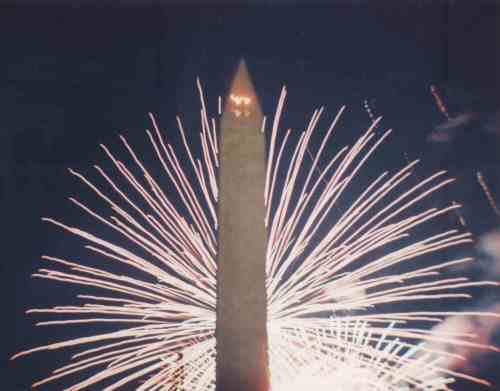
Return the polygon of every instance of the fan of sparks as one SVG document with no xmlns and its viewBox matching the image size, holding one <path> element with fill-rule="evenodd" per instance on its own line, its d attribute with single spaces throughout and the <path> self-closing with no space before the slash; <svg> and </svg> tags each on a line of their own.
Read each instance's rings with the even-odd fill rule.
<svg viewBox="0 0 500 391">
<path fill-rule="evenodd" d="M 341 108 L 327 130 L 318 130 L 323 108 L 314 112 L 307 128 L 295 142 L 290 132 L 279 129 L 286 93 L 283 87 L 270 133 L 265 199 L 267 214 L 265 222 L 268 229 L 267 264 L 268 327 L 271 382 L 274 391 L 301 389 L 300 384 L 315 384 L 317 389 L 369 390 L 446 389 L 456 376 L 482 383 L 488 382 L 441 367 L 439 362 L 453 354 L 431 348 L 433 340 L 484 348 L 495 348 L 476 344 L 465 335 L 436 334 L 412 325 L 417 321 L 438 322 L 448 315 L 471 314 L 459 312 L 391 312 L 384 309 L 395 303 L 470 297 L 461 288 L 496 283 L 439 277 L 440 272 L 450 265 L 469 262 L 470 258 L 456 259 L 433 265 L 419 266 L 421 256 L 471 241 L 470 234 L 451 230 L 409 242 L 405 241 L 415 228 L 455 209 L 458 205 L 410 212 L 427 197 L 452 181 L 442 171 L 406 188 L 417 160 L 391 174 L 384 172 L 350 200 L 350 207 L 334 218 L 339 199 L 352 191 L 350 185 L 391 131 L 379 132 L 377 119 L 353 145 L 342 148 L 333 157 L 325 158 L 323 152 L 332 150 L 332 135 L 345 108 Z M 152 130 L 146 131 L 157 165 L 149 168 L 124 137 L 120 137 L 127 154 L 127 165 L 105 146 L 101 146 L 111 163 L 113 173 L 95 165 L 102 186 L 74 170 L 69 171 L 88 186 L 112 216 L 99 212 L 74 197 L 69 199 L 82 211 L 121 238 L 118 244 L 85 230 L 51 219 L 43 219 L 82 239 L 90 256 L 103 267 L 44 255 L 53 268 L 41 268 L 34 277 L 77 285 L 93 293 L 77 295 L 84 304 L 32 310 L 28 313 L 62 316 L 36 325 L 110 324 L 115 330 L 53 343 L 16 354 L 14 358 L 40 351 L 79 347 L 69 364 L 57 369 L 34 387 L 71 375 L 80 378 L 67 391 L 99 388 L 108 391 L 132 386 L 139 391 L 172 390 L 206 391 L 215 389 L 215 354 L 216 264 L 218 140 L 217 119 L 209 117 L 199 81 L 201 105 L 200 157 L 195 153 L 180 119 L 176 118 L 183 146 L 176 151 L 151 114 Z M 321 143 L 312 154 L 311 137 L 321 131 Z M 404 272 L 394 267 L 401 264 L 408 266 Z"/>
</svg>

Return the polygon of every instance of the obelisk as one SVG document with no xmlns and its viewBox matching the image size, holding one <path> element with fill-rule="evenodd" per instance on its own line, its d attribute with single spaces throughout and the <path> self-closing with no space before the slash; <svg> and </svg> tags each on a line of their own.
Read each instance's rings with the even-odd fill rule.
<svg viewBox="0 0 500 391">
<path fill-rule="evenodd" d="M 265 178 L 265 140 L 261 130 L 263 115 L 245 63 L 242 59 L 240 63 L 224 106 L 224 110 L 221 120 L 221 135 L 219 183 L 220 191 L 218 210 L 219 226 L 218 253 L 216 341 L 217 345 L 216 368 L 216 391 L 267 391 L 269 387 L 266 321 L 265 260 L 266 240 L 264 196 Z"/>
</svg>

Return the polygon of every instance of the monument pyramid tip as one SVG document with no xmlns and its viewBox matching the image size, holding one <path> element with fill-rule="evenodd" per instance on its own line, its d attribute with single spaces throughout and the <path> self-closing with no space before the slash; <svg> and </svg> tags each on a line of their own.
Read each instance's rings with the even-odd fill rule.
<svg viewBox="0 0 500 391">
<path fill-rule="evenodd" d="M 226 99 L 225 112 L 226 113 L 239 118 L 256 117 L 262 117 L 262 113 L 259 100 L 247 66 L 244 58 L 242 57 L 239 62 L 235 73 Z"/>
</svg>

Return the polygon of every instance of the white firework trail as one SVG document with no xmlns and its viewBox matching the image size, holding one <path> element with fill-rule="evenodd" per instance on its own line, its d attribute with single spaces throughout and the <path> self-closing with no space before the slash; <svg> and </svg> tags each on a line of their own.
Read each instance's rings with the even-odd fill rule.
<svg viewBox="0 0 500 391">
<path fill-rule="evenodd" d="M 469 262 L 469 257 L 424 267 L 418 266 L 417 257 L 471 241 L 470 234 L 452 230 L 419 239 L 411 244 L 401 242 L 418 226 L 458 207 L 433 208 L 408 216 L 413 206 L 452 181 L 439 172 L 403 191 L 399 190 L 417 162 L 412 162 L 392 175 L 385 171 L 355 198 L 339 219 L 333 219 L 332 213 L 358 173 L 390 132 L 376 134 L 379 119 L 350 147 L 345 147 L 325 163 L 323 155 L 344 109 L 340 110 L 325 134 L 316 153 L 310 153 L 310 141 L 324 109 L 315 111 L 308 126 L 293 147 L 289 129 L 282 138 L 279 131 L 286 93 L 283 89 L 271 130 L 264 201 L 267 206 L 266 224 L 268 229 L 267 266 L 268 323 L 270 370 L 273 388 L 278 391 L 289 374 L 303 374 L 337 380 L 340 369 L 371 373 L 366 390 L 396 390 L 402 384 L 409 387 L 427 385 L 429 390 L 446 389 L 455 376 L 482 383 L 486 381 L 440 368 L 439 361 L 451 353 L 416 347 L 421 342 L 437 340 L 481 348 L 495 349 L 467 341 L 459 335 L 436 334 L 412 325 L 415 321 L 439 322 L 448 315 L 467 315 L 471 313 L 409 311 L 405 312 L 377 311 L 392 303 L 470 297 L 460 289 L 480 285 L 497 285 L 493 282 L 471 282 L 464 278 L 440 278 L 439 273 L 450 265 Z M 155 178 L 124 137 L 120 138 L 134 165 L 130 169 L 106 147 L 101 146 L 118 174 L 115 179 L 99 166 L 94 166 L 108 187 L 104 191 L 80 173 L 69 170 L 91 189 L 114 214 L 108 219 L 73 197 L 72 202 L 93 218 L 118 233 L 130 245 L 125 247 L 53 219 L 45 220 L 84 240 L 87 248 L 104 263 L 109 262 L 129 270 L 129 274 L 112 272 L 56 257 L 42 257 L 60 269 L 40 269 L 35 277 L 96 289 L 108 293 L 101 295 L 78 295 L 86 304 L 31 310 L 27 312 L 71 317 L 67 319 L 41 322 L 37 325 L 58 325 L 111 323 L 116 331 L 53 343 L 16 354 L 13 358 L 40 351 L 77 347 L 83 350 L 72 356 L 72 363 L 58 369 L 35 386 L 91 369 L 96 373 L 64 390 L 77 391 L 105 383 L 103 390 L 110 391 L 132 384 L 140 391 L 173 390 L 207 391 L 215 389 L 215 343 L 217 198 L 218 142 L 216 120 L 208 115 L 199 81 L 201 103 L 200 158 L 194 156 L 181 121 L 177 119 L 185 154 L 191 167 L 183 167 L 180 156 L 164 136 L 152 114 L 153 131 L 145 131 L 164 176 Z M 397 264 L 413 265 L 407 272 L 393 271 Z M 170 198 L 163 184 L 167 177 L 175 195 Z M 290 159 L 285 158 L 287 148 L 294 149 Z M 312 158 L 312 164 L 305 161 L 306 151 Z"/>
<path fill-rule="evenodd" d="M 352 199 L 348 209 L 338 218 L 332 218 L 341 197 L 350 191 L 352 182 L 371 156 L 391 132 L 376 133 L 381 118 L 374 120 L 371 126 L 352 146 L 343 148 L 319 168 L 319 163 L 345 107 L 340 109 L 325 134 L 309 165 L 304 159 L 324 108 L 314 111 L 308 126 L 295 145 L 289 146 L 290 130 L 278 141 L 279 121 L 287 93 L 283 88 L 271 134 L 265 201 L 268 208 L 266 222 L 269 234 L 267 253 L 268 326 L 272 382 L 282 374 L 280 362 L 290 362 L 290 355 L 299 350 L 300 343 L 289 344 L 290 330 L 326 335 L 333 325 L 324 314 L 331 314 L 347 322 L 362 322 L 374 342 L 392 338 L 404 340 L 408 348 L 415 348 L 418 341 L 431 342 L 439 340 L 461 346 L 498 350 L 494 347 L 467 341 L 460 335 L 432 334 L 418 326 L 422 321 L 441 322 L 445 317 L 475 315 L 500 317 L 495 313 L 420 311 L 391 312 L 390 305 L 433 300 L 438 308 L 444 299 L 465 299 L 471 296 L 462 289 L 477 286 L 497 286 L 498 282 L 470 281 L 466 278 L 443 278 L 439 274 L 449 266 L 469 262 L 471 258 L 454 259 L 432 265 L 421 266 L 422 256 L 472 241 L 470 234 L 451 230 L 421 238 L 411 243 L 407 240 L 417 227 L 459 207 L 456 203 L 444 208 L 431 208 L 415 214 L 408 214 L 426 198 L 453 181 L 441 171 L 413 185 L 404 187 L 418 161 L 411 162 L 391 175 L 386 171 L 369 184 L 362 193 Z M 427 368 L 432 364 L 432 373 L 465 378 L 485 385 L 489 382 L 461 373 L 452 373 L 438 364 L 449 354 L 444 351 L 434 351 L 431 364 L 413 354 L 405 356 L 404 364 L 399 361 L 397 370 L 401 374 L 414 365 Z M 343 349 L 334 338 L 325 350 L 335 357 Z M 311 365 L 294 362 L 289 378 Z M 410 387 L 428 384 L 421 374 L 421 379 L 405 379 Z M 433 379 L 431 389 L 447 389 L 444 382 Z M 371 347 L 362 353 L 375 358 L 377 350 Z M 390 389 L 387 383 L 367 389 Z M 293 150 L 289 159 L 283 155 L 286 148 Z"/>
<path fill-rule="evenodd" d="M 87 241 L 86 248 L 102 259 L 102 265 L 109 261 L 129 268 L 129 274 L 118 274 L 58 258 L 46 256 L 42 258 L 63 267 L 67 270 L 40 269 L 34 276 L 103 290 L 108 293 L 102 296 L 78 295 L 87 302 L 80 306 L 60 306 L 49 309 L 36 309 L 27 311 L 33 313 L 72 315 L 72 319 L 41 322 L 37 325 L 93 323 L 112 323 L 118 331 L 55 343 L 19 353 L 15 357 L 35 352 L 78 346 L 85 349 L 72 357 L 75 362 L 54 371 L 50 377 L 34 384 L 36 386 L 91 368 L 97 373 L 65 390 L 75 391 L 94 386 L 104 380 L 114 379 L 104 390 L 109 391 L 117 389 L 124 385 L 143 380 L 136 390 L 144 391 L 176 389 L 180 380 L 185 388 L 195 390 L 210 390 L 214 388 L 215 364 L 216 244 L 217 217 L 216 212 L 217 188 L 216 171 L 218 156 L 215 121 L 209 122 L 202 98 L 200 141 L 202 148 L 202 158 L 195 158 L 190 148 L 181 120 L 177 119 L 182 141 L 194 175 L 181 165 L 179 155 L 165 138 L 152 115 L 153 131 L 146 131 L 159 165 L 175 190 L 177 201 L 173 202 L 160 183 L 165 179 L 154 177 L 124 137 L 119 137 L 135 166 L 131 170 L 105 146 L 101 146 L 121 178 L 135 194 L 131 197 L 102 167 L 95 166 L 96 170 L 109 186 L 107 192 L 99 188 L 83 175 L 72 170 L 69 171 L 88 186 L 115 214 L 107 219 L 73 197 L 71 201 L 96 220 L 120 234 L 131 245 L 126 248 L 78 228 L 69 226 L 52 219 L 45 220 Z M 132 201 L 134 197 L 140 199 L 140 203 Z"/>
</svg>

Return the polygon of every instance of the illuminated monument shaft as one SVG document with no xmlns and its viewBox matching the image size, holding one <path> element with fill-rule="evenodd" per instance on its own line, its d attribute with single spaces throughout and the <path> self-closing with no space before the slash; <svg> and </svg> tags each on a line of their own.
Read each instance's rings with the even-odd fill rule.
<svg viewBox="0 0 500 391">
<path fill-rule="evenodd" d="M 266 313 L 265 264 L 266 234 L 264 223 L 265 212 L 264 201 L 265 173 L 265 140 L 261 130 L 262 114 L 244 62 L 242 62 L 233 82 L 221 122 L 221 143 L 220 152 L 221 162 L 219 182 L 220 186 L 219 211 L 219 252 L 217 285 L 218 289 L 216 334 L 217 342 L 216 377 L 217 391 L 268 391 L 268 380 Z"/>
</svg>

